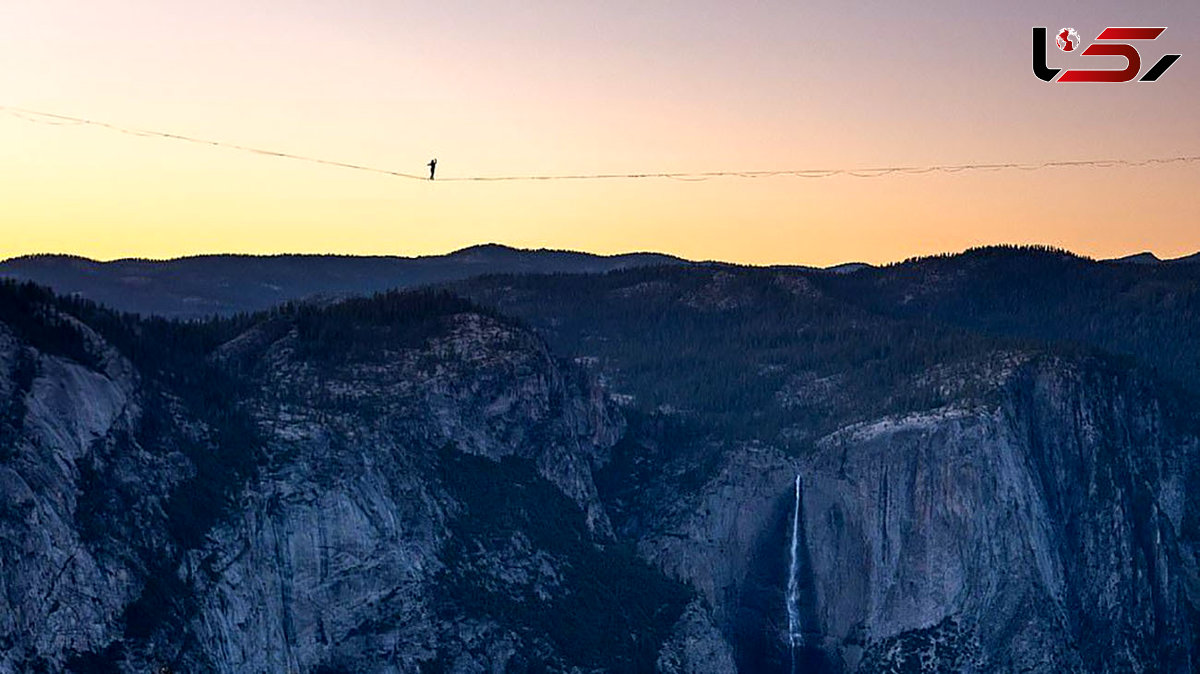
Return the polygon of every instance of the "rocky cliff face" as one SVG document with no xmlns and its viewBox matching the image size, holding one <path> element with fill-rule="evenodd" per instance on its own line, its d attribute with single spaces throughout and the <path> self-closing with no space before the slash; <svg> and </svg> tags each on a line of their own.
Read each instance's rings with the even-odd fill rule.
<svg viewBox="0 0 1200 674">
<path fill-rule="evenodd" d="M 816 646 L 841 654 L 846 667 L 882 672 L 923 661 L 956 671 L 1095 672 L 1137 671 L 1194 672 L 1197 630 L 1188 596 L 1194 597 L 1198 580 L 1193 563 L 1198 533 L 1190 516 L 1197 504 L 1185 485 L 1194 482 L 1198 447 L 1194 436 L 1171 434 L 1161 411 L 1139 386 L 1115 373 L 1091 370 L 1084 364 L 1039 359 L 1022 367 L 1003 383 L 1000 404 L 972 409 L 952 408 L 853 426 L 822 440 L 820 451 L 802 466 L 806 578 L 812 590 L 805 599 Z"/>
<path fill-rule="evenodd" d="M 184 478 L 187 459 L 171 446 L 145 448 L 137 440 L 136 431 L 143 421 L 143 385 L 134 367 L 88 326 L 46 307 L 61 329 L 75 336 L 86 364 L 54 348 L 40 349 L 0 324 L 0 386 L 9 412 L 4 424 L 0 469 L 0 609 L 0 671 L 57 670 L 70 661 L 83 667 L 88 653 L 100 652 L 123 636 L 125 610 L 142 593 L 150 552 L 169 545 L 162 505 L 168 492 Z M 101 494 L 119 494 L 120 504 L 104 504 Z M 104 517 L 109 505 L 121 508 L 119 517 Z"/>
<path fill-rule="evenodd" d="M 653 663 L 679 620 L 679 634 L 712 626 L 703 613 L 680 618 L 689 593 L 619 548 L 591 476 L 623 429 L 621 420 L 588 377 L 559 365 L 535 336 L 503 319 L 471 311 L 459 302 L 393 296 L 388 307 L 358 306 L 365 327 L 328 323 L 324 314 L 278 315 L 250 326 L 207 356 L 213 368 L 239 372 L 238 408 L 249 416 L 244 448 L 257 466 L 230 490 L 231 499 L 213 513 L 177 501 L 211 498 L 194 480 L 226 475 L 204 465 L 221 415 L 193 413 L 190 401 L 159 390 L 89 327 L 71 324 L 85 338 L 84 361 L 47 353 L 0 325 L 0 385 L 9 406 L 0 474 L 0 575 L 3 591 L 0 671 L 224 671 L 567 671 L 577 667 L 634 670 Z M 669 658 L 696 661 L 695 646 L 683 636 L 672 642 Z M 338 332 L 339 350 L 325 349 L 328 330 Z M 170 386 L 171 373 L 156 372 L 159 386 Z M 379 316 L 391 311 L 414 315 L 410 320 Z M 156 419 L 144 415 L 154 396 Z"/>
<path fill-rule="evenodd" d="M 293 329 L 261 348 L 238 351 L 234 344 L 222 356 L 259 361 L 263 381 L 254 401 L 254 415 L 265 430 L 269 466 L 248 489 L 233 521 L 217 527 L 207 544 L 189 555 L 189 566 L 208 568 L 193 591 L 203 599 L 196 619 L 195 667 L 232 672 L 297 670 L 315 663 L 357 671 L 410 671 L 444 653 L 460 672 L 506 667 L 525 643 L 521 635 L 485 616 L 439 616 L 445 562 L 441 559 L 455 517 L 473 517 L 430 472 L 446 458 L 439 451 L 460 452 L 498 462 L 507 457 L 523 458 L 585 514 L 588 531 L 604 541 L 611 532 L 591 478 L 591 465 L 601 462 L 620 427 L 600 401 L 561 371 L 534 337 L 474 313 L 447 316 L 445 330 L 421 349 L 390 349 L 342 362 L 322 363 L 304 357 L 302 339 Z M 559 593 L 564 560 L 534 545 L 518 530 L 494 550 L 471 550 L 485 559 L 472 559 L 502 589 L 520 588 L 551 597 Z"/>
<path fill-rule="evenodd" d="M 1178 429 L 1142 383 L 1096 363 L 1030 355 L 1013 357 L 990 391 L 972 402 L 856 423 L 819 438 L 814 451 L 796 459 L 770 447 L 746 446 L 724 453 L 723 462 L 697 491 L 654 513 L 640 546 L 644 554 L 672 574 L 688 580 L 713 607 L 713 616 L 737 651 L 740 671 L 879 672 L 1192 672 L 1197 663 L 1196 554 L 1200 550 L 1193 492 L 1200 449 L 1195 435 Z M 801 482 L 798 575 L 801 642 L 794 652 L 788 643 L 786 601 L 795 478 Z"/>
</svg>

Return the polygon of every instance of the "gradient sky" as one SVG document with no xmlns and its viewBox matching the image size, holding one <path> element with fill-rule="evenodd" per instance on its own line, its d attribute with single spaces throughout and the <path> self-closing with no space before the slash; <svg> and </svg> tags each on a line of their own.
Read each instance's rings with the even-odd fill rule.
<svg viewBox="0 0 1200 674">
<path fill-rule="evenodd" d="M 440 176 L 657 171 L 758 170 L 1200 154 L 1200 2 L 888 1 L 659 2 L 312 0 L 119 1 L 9 0 L 0 5 L 0 103 L 417 173 L 436 155 Z M 207 252 L 323 252 L 412 255 L 444 252 L 480 242 L 613 252 L 654 249 L 694 258 L 760 263 L 882 262 L 987 243 L 1039 241 L 1102 257 L 1151 250 L 1166 258 L 1200 250 L 1200 164 L 1130 169 L 1061 169 L 879 178 L 666 180 L 473 184 L 418 182 L 76 126 L 40 125 L 0 114 L 0 256 L 62 251 L 96 257 L 169 257 Z M 1170 51 L 1184 56 L 1157 84 L 1046 85 L 1030 73 L 1031 26 L 1075 27 L 1087 41 L 1108 25 L 1168 25 L 1163 38 L 1142 48 L 1146 62 Z M 1051 50 L 1052 65 L 1087 67 L 1084 58 Z M 1094 58 L 1091 67 L 1119 67 L 1122 63 Z"/>
</svg>

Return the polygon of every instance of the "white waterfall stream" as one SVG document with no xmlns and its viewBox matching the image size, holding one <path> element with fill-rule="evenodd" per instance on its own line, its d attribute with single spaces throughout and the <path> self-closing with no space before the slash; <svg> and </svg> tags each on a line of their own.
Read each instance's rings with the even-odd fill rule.
<svg viewBox="0 0 1200 674">
<path fill-rule="evenodd" d="M 799 603 L 799 577 L 800 569 L 799 540 L 801 485 L 800 475 L 795 477 L 795 488 L 790 547 L 790 558 L 789 573 L 786 586 L 786 605 L 788 617 L 788 631 L 793 673 L 795 669 L 795 659 L 797 647 L 802 645 L 801 621 Z"/>
</svg>

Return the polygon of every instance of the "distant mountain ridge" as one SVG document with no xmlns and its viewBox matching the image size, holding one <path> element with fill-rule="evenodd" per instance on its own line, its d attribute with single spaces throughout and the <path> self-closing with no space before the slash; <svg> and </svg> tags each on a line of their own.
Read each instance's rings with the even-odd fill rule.
<svg viewBox="0 0 1200 674">
<path fill-rule="evenodd" d="M 549 249 L 527 250 L 494 244 L 468 247 L 445 255 L 415 257 L 288 254 L 282 255 L 204 255 L 167 260 L 125 259 L 103 262 L 70 255 L 31 255 L 0 261 L 0 277 L 33 281 L 67 295 L 78 295 L 122 311 L 176 318 L 192 318 L 261 310 L 288 301 L 324 296 L 339 297 L 366 295 L 379 291 L 453 281 L 489 273 L 598 273 L 638 266 L 689 264 L 685 259 L 659 253 L 632 253 L 607 256 Z"/>
<path fill-rule="evenodd" d="M 1200 262 L 1200 252 L 1185 256 L 1164 259 L 1149 251 L 1145 251 L 1139 253 L 1103 260 L 1107 262 L 1135 264 L 1169 264 L 1192 263 Z"/>
<path fill-rule="evenodd" d="M 79 296 L 124 312 L 184 319 L 260 311 L 290 301 L 340 299 L 390 290 L 451 283 L 487 275 L 552 274 L 599 274 L 640 267 L 713 265 L 732 268 L 756 266 L 714 261 L 694 261 L 667 254 L 646 252 L 605 255 L 554 249 L 522 249 L 491 243 L 464 248 L 447 254 L 415 257 L 320 254 L 209 254 L 162 260 L 127 258 L 104 262 L 74 255 L 56 254 L 27 255 L 0 261 L 0 278 L 30 281 L 53 289 L 58 294 Z M 1200 262 L 1200 253 L 1164 261 L 1150 252 L 1097 261 L 1063 252 L 1088 264 L 1148 268 L 1181 268 Z M 840 276 L 871 270 L 880 274 L 897 265 L 876 266 L 860 262 L 847 262 L 822 269 L 804 265 L 776 265 L 765 268 L 794 273 L 825 272 Z M 902 264 L 968 256 L 984 251 L 1016 250 L 1021 247 L 991 246 L 968 250 L 963 253 L 914 258 Z"/>
</svg>

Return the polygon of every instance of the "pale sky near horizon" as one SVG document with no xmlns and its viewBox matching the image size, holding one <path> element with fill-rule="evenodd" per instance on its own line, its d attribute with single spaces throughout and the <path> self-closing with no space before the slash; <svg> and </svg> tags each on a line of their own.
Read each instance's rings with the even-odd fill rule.
<svg viewBox="0 0 1200 674">
<path fill-rule="evenodd" d="M 731 171 L 1200 155 L 1200 2 L 995 2 L 715 2 L 442 1 L 422 3 L 373 0 L 316 1 L 10 0 L 0 7 L 0 104 L 415 173 L 436 155 L 439 177 L 518 174 Z M 413 255 L 439 253 L 482 242 L 611 253 L 651 249 L 697 259 L 826 265 L 855 259 L 875 263 L 993 243 L 1047 243 L 1101 258 L 1148 250 L 1169 258 L 1200 250 L 1200 163 L 1140 168 L 1082 168 L 896 176 L 873 179 L 729 178 L 687 183 L 658 179 L 581 182 L 465 183 L 414 181 L 78 126 L 35 124 L 0 113 L 0 257 L 60 251 L 104 259 L 223 252 L 316 252 Z M 1160 40 L 1139 44 L 1146 70 L 1164 52 L 1184 55 L 1159 82 L 1112 85 L 1046 84 L 1030 73 L 1031 27 L 1075 27 L 1087 42 L 1107 26 L 1169 26 Z M 1116 67 L 1121 63 L 1051 50 L 1052 67 Z"/>
</svg>

